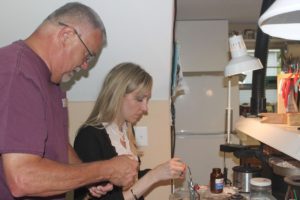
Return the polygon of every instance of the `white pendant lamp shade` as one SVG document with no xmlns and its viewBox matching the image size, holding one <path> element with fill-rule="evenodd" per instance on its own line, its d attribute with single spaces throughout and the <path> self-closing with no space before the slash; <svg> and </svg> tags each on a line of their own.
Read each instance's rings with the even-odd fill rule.
<svg viewBox="0 0 300 200">
<path fill-rule="evenodd" d="M 261 64 L 260 60 L 247 54 L 247 50 L 245 44 L 241 35 L 235 35 L 231 37 L 230 36 L 229 40 L 231 56 L 232 58 L 226 67 L 224 73 L 225 77 L 227 77 L 243 73 L 249 71 L 251 71 L 263 68 L 262 64 Z"/>
<path fill-rule="evenodd" d="M 285 39 L 294 40 L 300 40 L 300 0 L 276 0 L 263 14 L 259 19 L 258 24 L 263 32 L 271 36 Z"/>
</svg>

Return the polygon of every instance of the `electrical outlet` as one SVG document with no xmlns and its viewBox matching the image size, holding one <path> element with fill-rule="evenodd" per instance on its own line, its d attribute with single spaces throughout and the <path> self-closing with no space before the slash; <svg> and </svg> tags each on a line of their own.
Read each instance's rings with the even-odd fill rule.
<svg viewBox="0 0 300 200">
<path fill-rule="evenodd" d="M 148 132 L 147 127 L 134 127 L 135 133 L 135 135 L 137 146 L 148 146 Z"/>
</svg>

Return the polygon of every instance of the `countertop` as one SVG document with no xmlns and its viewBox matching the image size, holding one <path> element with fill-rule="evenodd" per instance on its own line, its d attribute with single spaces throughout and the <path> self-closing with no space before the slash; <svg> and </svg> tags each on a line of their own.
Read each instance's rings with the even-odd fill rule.
<svg viewBox="0 0 300 200">
<path fill-rule="evenodd" d="M 259 118 L 251 118 L 240 117 L 235 125 L 235 129 L 238 133 L 242 133 L 247 135 L 276 149 L 296 159 L 296 160 L 300 160 L 300 131 L 297 126 L 290 126 L 283 124 L 279 124 L 261 123 Z"/>
<path fill-rule="evenodd" d="M 197 190 L 198 194 L 199 194 L 200 200 L 228 200 L 234 194 L 238 194 L 237 188 L 230 186 L 225 186 L 222 193 L 218 194 L 212 194 L 209 189 L 208 186 L 203 185 L 202 184 L 201 189 Z M 177 188 L 175 191 L 175 193 L 171 194 L 169 199 L 172 200 L 189 200 L 189 193 L 187 189 L 185 188 Z M 241 194 L 244 199 L 242 200 L 248 200 L 249 198 L 249 193 L 244 193 L 242 194 Z"/>
</svg>

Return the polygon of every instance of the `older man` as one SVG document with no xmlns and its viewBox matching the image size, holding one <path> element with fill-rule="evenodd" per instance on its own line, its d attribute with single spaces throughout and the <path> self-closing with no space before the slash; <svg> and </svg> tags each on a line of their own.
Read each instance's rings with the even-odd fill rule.
<svg viewBox="0 0 300 200">
<path fill-rule="evenodd" d="M 64 199 L 64 193 L 80 186 L 105 181 L 111 182 L 98 191 L 104 194 L 113 188 L 111 183 L 122 186 L 127 186 L 132 184 L 137 173 L 137 162 L 125 156 L 120 156 L 107 161 L 103 161 L 87 163 L 81 163 L 68 141 L 68 126 L 66 96 L 59 86 L 61 81 L 69 78 L 78 68 L 87 69 L 92 59 L 100 54 L 102 48 L 106 42 L 106 35 L 104 26 L 98 14 L 90 8 L 80 3 L 68 3 L 50 14 L 36 30 L 27 39 L 17 41 L 5 47 L 0 48 L 0 88 L 1 92 L 0 105 L 0 199 L 10 200 L 20 196 L 26 199 L 48 197 L 44 199 Z"/>
</svg>

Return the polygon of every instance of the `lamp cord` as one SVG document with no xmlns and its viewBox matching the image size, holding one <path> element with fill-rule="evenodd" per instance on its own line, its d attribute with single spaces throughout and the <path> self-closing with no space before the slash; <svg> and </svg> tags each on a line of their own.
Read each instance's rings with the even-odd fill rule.
<svg viewBox="0 0 300 200">
<path fill-rule="evenodd" d="M 226 166 L 226 158 L 225 153 L 224 151 L 223 158 L 224 166 L 223 173 L 224 181 L 224 185 L 228 185 L 231 186 L 232 184 L 231 180 L 229 179 L 228 178 L 228 168 Z"/>
</svg>

